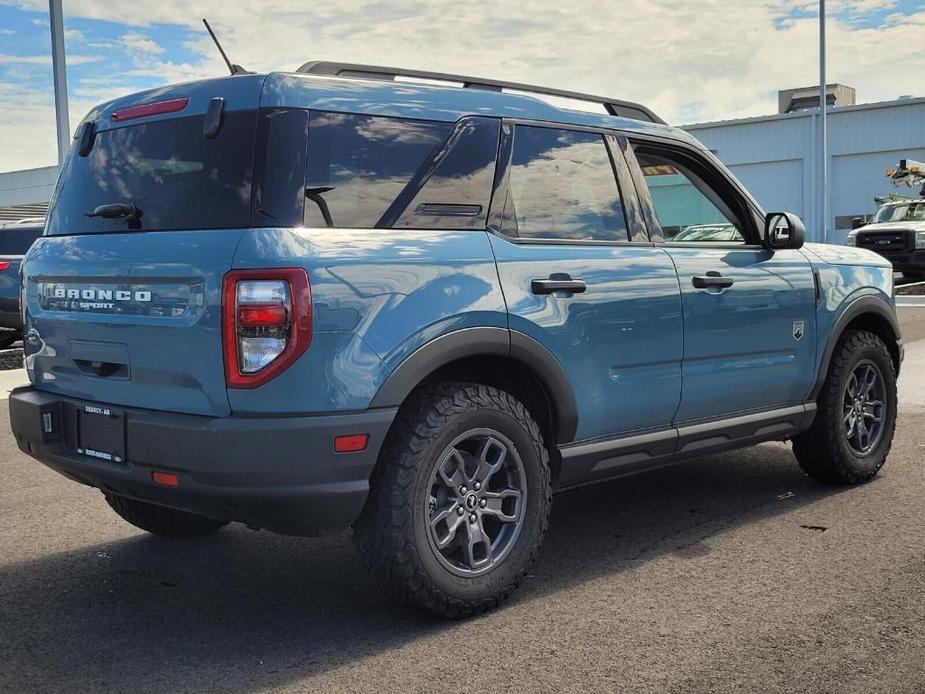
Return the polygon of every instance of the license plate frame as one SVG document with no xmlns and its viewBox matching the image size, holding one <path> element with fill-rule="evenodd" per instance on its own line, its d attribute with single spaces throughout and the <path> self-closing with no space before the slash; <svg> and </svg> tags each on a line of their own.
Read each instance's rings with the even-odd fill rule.
<svg viewBox="0 0 925 694">
<path fill-rule="evenodd" d="M 77 453 L 98 461 L 120 464 L 125 464 L 125 416 L 124 412 L 105 405 L 86 404 L 77 407 L 76 419 L 77 427 L 76 445 Z"/>
</svg>

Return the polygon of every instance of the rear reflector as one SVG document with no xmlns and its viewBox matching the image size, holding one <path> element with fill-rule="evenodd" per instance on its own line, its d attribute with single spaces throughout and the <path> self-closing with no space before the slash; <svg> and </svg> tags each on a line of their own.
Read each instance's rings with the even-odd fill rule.
<svg viewBox="0 0 925 694">
<path fill-rule="evenodd" d="M 10 267 L 10 263 L 7 261 L 0 261 L 0 271 L 4 271 L 8 269 Z"/>
<path fill-rule="evenodd" d="M 171 473 L 158 471 L 153 471 L 152 474 L 153 481 L 157 484 L 169 487 L 178 487 L 179 483 L 179 478 L 175 473 Z"/>
<path fill-rule="evenodd" d="M 336 453 L 359 452 L 366 448 L 368 441 L 368 434 L 361 434 L 357 435 L 348 435 L 335 437 L 334 442 L 334 448 Z"/>
<path fill-rule="evenodd" d="M 179 98 L 129 107 L 115 111 L 111 115 L 111 119 L 118 122 L 138 118 L 156 115 L 179 112 L 187 107 L 189 99 L 186 97 Z"/>
</svg>

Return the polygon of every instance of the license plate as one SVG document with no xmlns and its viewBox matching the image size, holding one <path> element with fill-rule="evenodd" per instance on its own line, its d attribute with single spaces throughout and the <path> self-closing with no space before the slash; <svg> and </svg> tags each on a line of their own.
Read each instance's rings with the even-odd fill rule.
<svg viewBox="0 0 925 694">
<path fill-rule="evenodd" d="M 107 406 L 85 405 L 78 408 L 77 415 L 77 453 L 99 460 L 117 463 L 123 463 L 125 459 L 125 439 L 124 414 Z"/>
</svg>

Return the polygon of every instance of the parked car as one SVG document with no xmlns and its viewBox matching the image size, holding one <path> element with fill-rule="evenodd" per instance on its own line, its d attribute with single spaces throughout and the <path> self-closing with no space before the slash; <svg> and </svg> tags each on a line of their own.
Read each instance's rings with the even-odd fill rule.
<svg viewBox="0 0 925 694">
<path fill-rule="evenodd" d="M 400 599 L 448 617 L 467 616 L 498 605 L 522 582 L 543 541 L 554 492 L 765 441 L 790 439 L 802 470 L 825 483 L 856 484 L 875 476 L 889 453 L 896 419 L 896 379 L 903 353 L 889 262 L 867 250 L 806 244 L 801 220 L 788 213 L 767 214 L 707 149 L 639 104 L 497 81 L 354 65 L 309 63 L 296 73 L 244 74 L 150 90 L 103 104 L 85 117 L 60 173 L 45 232 L 23 262 L 29 386 L 13 391 L 8 406 L 19 449 L 74 480 L 99 488 L 117 514 L 145 531 L 172 537 L 206 535 L 233 521 L 288 534 L 307 535 L 350 527 L 374 581 Z M 729 224 L 736 238 L 705 244 L 665 241 L 664 227 Z M 544 102 L 546 95 L 598 101 L 608 114 L 563 109 Z M 440 86 L 391 81 L 398 75 L 442 79 Z"/>
<path fill-rule="evenodd" d="M 888 202 L 882 205 L 872 219 L 865 225 L 851 231 L 847 237 L 846 244 L 872 250 L 889 260 L 896 271 L 902 272 L 906 277 L 915 278 L 925 277 L 925 198 L 918 200 L 903 200 Z"/>
<path fill-rule="evenodd" d="M 22 319 L 19 304 L 20 284 L 19 269 L 22 258 L 35 239 L 42 235 L 44 218 L 30 218 L 15 222 L 0 225 L 0 350 L 9 347 L 22 337 Z"/>
</svg>

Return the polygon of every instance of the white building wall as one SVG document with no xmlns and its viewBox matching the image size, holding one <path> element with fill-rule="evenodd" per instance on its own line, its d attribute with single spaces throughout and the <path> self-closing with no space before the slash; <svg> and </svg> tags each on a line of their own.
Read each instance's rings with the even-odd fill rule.
<svg viewBox="0 0 925 694">
<path fill-rule="evenodd" d="M 47 167 L 0 173 L 0 206 L 7 206 L 40 203 L 47 203 L 51 196 L 57 176 L 58 166 L 53 166 Z"/>
</svg>

